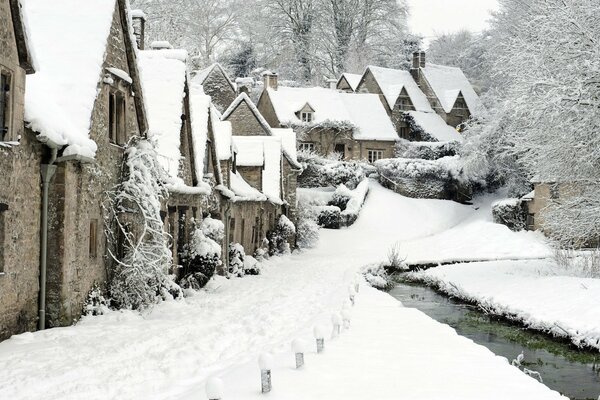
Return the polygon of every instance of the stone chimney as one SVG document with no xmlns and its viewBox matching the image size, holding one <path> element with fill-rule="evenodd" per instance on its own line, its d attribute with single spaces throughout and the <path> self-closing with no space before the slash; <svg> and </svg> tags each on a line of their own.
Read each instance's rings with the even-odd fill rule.
<svg viewBox="0 0 600 400">
<path fill-rule="evenodd" d="M 413 55 L 412 68 L 415 69 L 419 68 L 420 64 L 420 52 L 414 52 Z"/>
<path fill-rule="evenodd" d="M 138 9 L 139 10 L 132 10 L 131 15 L 134 34 L 136 38 L 137 45 L 139 50 L 144 50 L 145 40 L 145 30 L 146 16 L 143 11 Z"/>
<path fill-rule="evenodd" d="M 337 90 L 337 82 L 339 82 L 335 79 L 328 79 L 327 82 L 331 90 Z"/>
<path fill-rule="evenodd" d="M 426 52 L 422 51 L 420 52 L 419 65 L 421 68 L 425 68 L 426 64 Z"/>
<path fill-rule="evenodd" d="M 274 90 L 278 90 L 278 74 L 270 71 L 265 71 L 263 74 L 264 89 L 270 88 Z"/>
<path fill-rule="evenodd" d="M 413 57 L 412 66 L 410 72 L 413 78 L 419 87 L 421 86 L 420 76 L 421 76 L 420 72 L 420 68 L 424 68 L 426 63 L 426 53 L 421 51 L 421 52 L 413 52 Z"/>
</svg>

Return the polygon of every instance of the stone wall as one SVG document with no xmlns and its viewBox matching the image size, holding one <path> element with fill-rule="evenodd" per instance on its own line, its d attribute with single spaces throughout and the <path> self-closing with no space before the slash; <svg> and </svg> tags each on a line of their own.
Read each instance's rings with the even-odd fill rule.
<svg viewBox="0 0 600 400">
<path fill-rule="evenodd" d="M 107 250 L 108 245 L 104 232 L 102 203 L 105 199 L 105 192 L 117 185 L 120 180 L 123 157 L 123 148 L 109 142 L 108 123 L 109 85 L 101 82 L 98 87 L 99 93 L 92 112 L 90 137 L 99 145 L 94 164 L 86 164 L 75 161 L 60 162 L 50 195 L 50 224 L 48 272 L 47 323 L 48 327 L 69 325 L 81 315 L 82 307 L 93 284 L 105 285 L 112 266 Z M 114 15 L 103 68 L 116 67 L 134 75 L 127 61 L 126 42 L 121 25 L 120 13 L 117 9 Z M 131 89 L 125 91 L 126 109 L 126 132 L 128 137 L 141 135 L 136 106 Z M 91 248 L 91 230 L 95 227 L 97 240 L 94 252 Z"/>
<path fill-rule="evenodd" d="M 323 156 L 327 156 L 335 151 L 336 145 L 344 145 L 344 159 L 348 160 L 352 158 L 355 145 L 355 142 L 352 138 L 352 130 L 342 130 L 330 128 L 314 128 L 307 132 L 303 132 L 297 129 L 296 130 L 296 134 L 299 142 L 308 142 L 313 143 L 315 152 Z"/>
<path fill-rule="evenodd" d="M 352 159 L 357 160 L 368 160 L 368 150 L 379 150 L 383 151 L 383 158 L 393 158 L 394 156 L 395 147 L 396 141 L 372 141 L 362 140 L 360 141 L 355 141 L 355 145 L 353 147 Z"/>
<path fill-rule="evenodd" d="M 280 122 L 277 116 L 273 106 L 272 102 L 268 93 L 268 91 L 264 90 L 261 95 L 258 101 L 257 107 L 262 116 L 263 116 L 269 125 L 273 128 L 280 128 Z"/>
<path fill-rule="evenodd" d="M 205 94 L 211 96 L 212 102 L 220 113 L 222 113 L 229 107 L 236 97 L 236 93 L 227 79 L 218 66 L 215 66 L 204 82 L 203 86 Z"/>
<path fill-rule="evenodd" d="M 262 240 L 267 237 L 268 233 L 273 230 L 281 213 L 281 207 L 268 202 L 260 202 L 244 201 L 232 203 L 229 225 L 233 230 L 229 238 L 231 243 L 240 243 L 244 247 L 246 254 L 253 255 L 258 248 L 262 246 Z"/>
<path fill-rule="evenodd" d="M 241 174 L 245 181 L 257 190 L 262 191 L 263 177 L 263 170 L 261 166 L 236 166 L 237 171 Z"/>
<path fill-rule="evenodd" d="M 283 200 L 288 204 L 286 216 L 296 225 L 297 219 L 297 184 L 299 171 L 294 169 L 292 165 L 286 157 L 283 157 L 282 170 L 282 191 Z"/>
<path fill-rule="evenodd" d="M 0 68 L 11 76 L 11 93 L 9 101 L 9 130 L 6 139 L 10 141 L 19 141 L 18 145 L 0 145 L 0 215 L 0 340 L 25 331 L 35 330 L 37 321 L 39 278 L 39 257 L 41 206 L 41 188 L 40 167 L 44 147 L 36 140 L 35 136 L 25 131 L 23 120 L 24 114 L 25 72 L 20 66 L 11 13 L 8 0 L 0 0 Z"/>
<path fill-rule="evenodd" d="M 232 131 L 234 136 L 263 136 L 268 134 L 268 133 L 258 120 L 256 116 L 245 101 L 242 101 L 235 109 L 225 120 L 231 122 L 232 126 Z"/>
</svg>

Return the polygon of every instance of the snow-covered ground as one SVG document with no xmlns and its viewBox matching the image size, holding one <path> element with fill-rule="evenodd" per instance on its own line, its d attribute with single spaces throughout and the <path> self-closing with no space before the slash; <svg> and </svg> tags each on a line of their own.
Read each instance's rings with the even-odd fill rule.
<svg viewBox="0 0 600 400">
<path fill-rule="evenodd" d="M 555 266 L 552 260 L 523 260 L 519 261 L 502 261 L 442 266 L 416 273 L 415 277 L 428 283 L 453 296 L 478 303 L 491 312 L 517 320 L 530 327 L 571 339 L 576 345 L 586 345 L 600 349 L 600 308 L 597 303 L 600 298 L 600 279 L 584 278 L 567 275 L 567 272 Z"/>
<path fill-rule="evenodd" d="M 283 399 L 443 398 L 448 399 L 553 399 L 559 396 L 534 380 L 523 375 L 501 358 L 457 335 L 448 327 L 437 323 L 415 310 L 404 309 L 392 298 L 367 287 L 360 291 L 351 329 L 335 342 L 329 343 L 325 355 L 307 355 L 307 367 L 300 374 L 290 369 L 290 341 L 299 337 L 309 339 L 316 324 L 327 326 L 332 312 L 339 311 L 347 295 L 347 287 L 362 266 L 384 259 L 388 249 L 396 242 L 423 243 L 473 217 L 473 208 L 446 201 L 406 199 L 371 183 L 371 189 L 358 221 L 349 229 L 322 232 L 320 246 L 310 251 L 272 259 L 265 265 L 262 275 L 229 280 L 217 279 L 205 290 L 182 301 L 164 302 L 143 315 L 132 312 L 113 312 L 97 317 L 85 317 L 75 326 L 19 335 L 0 344 L 0 399 L 204 399 L 204 383 L 209 376 L 220 375 L 225 382 L 227 398 L 242 399 L 257 397 L 258 385 L 256 357 L 265 350 L 275 354 L 274 391 L 268 397 Z M 519 238 L 505 243 L 502 235 L 491 248 L 508 254 Z M 430 249 L 431 256 L 444 250 L 456 242 L 435 243 Z M 496 239 L 492 236 L 480 238 L 473 246 Z"/>
</svg>

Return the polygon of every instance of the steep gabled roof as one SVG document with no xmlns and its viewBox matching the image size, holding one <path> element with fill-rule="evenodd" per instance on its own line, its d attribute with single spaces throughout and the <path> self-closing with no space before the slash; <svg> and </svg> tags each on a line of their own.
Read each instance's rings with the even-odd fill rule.
<svg viewBox="0 0 600 400">
<path fill-rule="evenodd" d="M 11 13 L 18 53 L 20 66 L 29 74 L 35 73 L 35 61 L 30 49 L 28 33 L 28 28 L 26 16 L 22 13 L 21 5 L 19 0 L 9 0 Z"/>
<path fill-rule="evenodd" d="M 215 71 L 223 75 L 229 84 L 234 93 L 237 89 L 235 83 L 232 82 L 228 75 L 223 68 L 219 63 L 215 63 L 210 66 L 204 69 L 199 71 L 193 76 L 192 81 L 199 84 L 203 85 L 208 77 Z"/>
<path fill-rule="evenodd" d="M 422 73 L 441 103 L 444 110 L 447 113 L 451 112 L 458 97 L 462 94 L 472 115 L 479 116 L 485 113 L 485 106 L 460 68 L 437 65 L 428 63 L 425 68 L 421 68 Z"/>
<path fill-rule="evenodd" d="M 241 93 L 232 103 L 227 110 L 225 110 L 223 114 L 221 119 L 225 121 L 229 118 L 234 111 L 243 103 L 247 105 L 267 135 L 271 135 L 271 127 L 251 100 L 246 93 Z"/>
<path fill-rule="evenodd" d="M 60 146 L 67 146 L 62 155 L 79 155 L 94 158 L 98 146 L 90 137 L 91 118 L 97 95 L 99 81 L 103 75 L 104 59 L 116 6 L 121 14 L 119 22 L 124 30 L 124 35 L 130 72 L 137 78 L 137 67 L 135 61 L 135 55 L 123 0 L 86 0 L 84 7 L 79 0 L 27 0 L 24 4 L 24 13 L 29 21 L 30 41 L 36 56 L 37 72 L 28 77 L 25 98 L 25 119 L 32 130 L 39 133 L 38 138 L 43 141 L 49 140 Z M 146 118 L 142 100 L 143 96 L 138 80 L 134 79 L 136 111 L 140 128 L 144 133 L 146 129 Z"/>
<path fill-rule="evenodd" d="M 354 92 L 357 88 L 361 80 L 362 76 L 362 75 L 359 74 L 343 73 L 340 77 L 337 83 L 338 86 L 342 79 L 345 79 L 348 84 Z"/>
<path fill-rule="evenodd" d="M 374 66 L 368 66 L 362 78 L 370 71 L 380 88 L 385 98 L 390 110 L 394 108 L 395 103 L 403 88 L 406 90 L 416 110 L 426 112 L 434 112 L 430 104 L 425 95 L 418 86 L 409 71 L 398 70 Z"/>
</svg>

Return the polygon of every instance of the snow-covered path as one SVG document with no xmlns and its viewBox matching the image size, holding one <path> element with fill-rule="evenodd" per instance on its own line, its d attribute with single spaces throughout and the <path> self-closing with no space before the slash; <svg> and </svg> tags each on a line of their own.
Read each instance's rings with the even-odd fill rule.
<svg viewBox="0 0 600 400">
<path fill-rule="evenodd" d="M 366 264 L 382 260 L 393 243 L 427 237 L 441 233 L 458 224 L 473 213 L 472 208 L 445 201 L 407 199 L 388 191 L 373 182 L 369 197 L 358 221 L 352 228 L 340 231 L 323 231 L 319 247 L 308 252 L 270 260 L 261 276 L 212 282 L 208 289 L 180 302 L 164 302 L 144 316 L 131 312 L 114 312 L 98 317 L 86 317 L 75 326 L 19 335 L 0 344 L 0 399 L 169 399 L 202 398 L 203 381 L 213 373 L 232 371 L 248 363 L 254 365 L 257 354 L 264 351 L 286 352 L 293 337 L 309 336 L 314 324 L 328 322 L 330 313 L 339 309 L 346 295 L 346 287 L 358 269 Z M 412 334 L 420 349 L 429 346 L 435 354 L 437 346 L 420 330 L 436 324 L 414 311 L 403 310 L 390 329 L 403 325 L 410 330 L 415 318 L 421 320 Z M 553 398 L 551 392 L 531 379 L 516 381 L 515 388 L 537 390 L 543 398 Z M 451 358 L 460 356 L 459 350 L 451 350 L 435 369 L 452 371 L 460 367 Z M 433 367 L 423 354 L 413 354 L 410 361 L 416 369 L 426 370 Z M 385 332 L 387 328 L 383 323 L 369 327 L 357 321 L 356 328 Z M 387 296 L 367 289 L 362 296 L 383 299 Z M 446 327 L 437 340 L 444 344 L 452 332 Z M 479 359 L 497 365 L 497 359 L 488 352 Z M 505 378 L 505 373 L 485 377 L 491 381 Z"/>
</svg>

